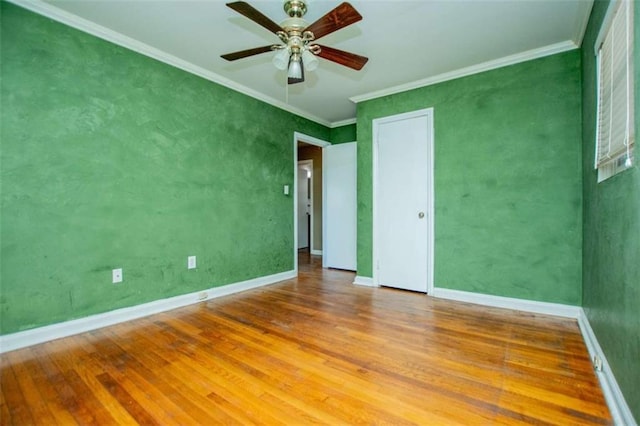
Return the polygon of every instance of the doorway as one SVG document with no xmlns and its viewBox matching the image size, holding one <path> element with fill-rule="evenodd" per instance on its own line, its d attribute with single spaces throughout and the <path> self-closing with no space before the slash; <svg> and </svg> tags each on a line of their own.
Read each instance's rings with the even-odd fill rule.
<svg viewBox="0 0 640 426">
<path fill-rule="evenodd" d="M 311 255 L 321 256 L 323 253 L 323 228 L 324 224 L 323 209 L 324 204 L 323 187 L 323 175 L 324 165 L 323 160 L 324 152 L 322 147 L 298 141 L 298 165 L 304 164 L 306 169 L 302 172 L 307 174 L 307 180 L 303 182 L 308 186 L 308 197 L 310 200 L 308 208 L 308 214 L 309 222 L 307 231 L 309 240 L 307 246 Z M 303 183 L 300 176 L 301 171 L 299 169 L 298 174 L 298 187 Z M 305 220 L 299 214 L 298 221 Z M 298 226 L 299 232 L 302 228 L 299 222 Z"/>
<path fill-rule="evenodd" d="M 298 226 L 298 237 L 297 244 L 298 250 L 303 249 L 308 249 L 311 253 L 312 242 L 314 238 L 313 231 L 314 219 L 313 210 L 313 160 L 298 161 L 297 188 L 297 204 Z"/>
<path fill-rule="evenodd" d="M 298 132 L 294 132 L 293 145 L 294 159 L 294 182 L 295 186 L 293 191 L 294 199 L 293 207 L 294 223 L 294 268 L 297 274 L 298 268 L 298 255 L 300 223 L 298 210 L 299 206 L 298 198 L 299 174 L 298 162 L 302 160 L 313 160 L 313 169 L 311 172 L 311 179 L 313 180 L 312 191 L 312 208 L 310 221 L 309 240 L 308 244 L 310 255 L 318 256 L 323 254 L 322 247 L 323 221 L 322 223 L 322 190 L 323 186 L 322 169 L 322 164 L 323 148 L 331 145 L 330 143 Z"/>
<path fill-rule="evenodd" d="M 431 293 L 433 289 L 433 249 L 434 229 L 433 204 L 433 108 L 373 120 L 373 220 L 374 224 L 373 241 L 373 277 L 374 285 L 386 286 L 427 293 Z"/>
</svg>

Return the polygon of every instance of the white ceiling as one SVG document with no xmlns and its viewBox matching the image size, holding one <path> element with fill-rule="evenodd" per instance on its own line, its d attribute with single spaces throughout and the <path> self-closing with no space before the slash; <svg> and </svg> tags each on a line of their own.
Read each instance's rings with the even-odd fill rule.
<svg viewBox="0 0 640 426">
<path fill-rule="evenodd" d="M 305 83 L 287 86 L 285 72 L 277 70 L 271 63 L 272 52 L 232 62 L 220 58 L 220 54 L 277 43 L 275 35 L 225 6 L 225 2 L 217 0 L 118 0 L 47 0 L 12 0 L 18 4 L 76 27 L 185 69 L 326 125 L 333 126 L 346 123 L 355 117 L 355 104 L 351 99 L 360 100 L 449 78 L 574 48 L 580 45 L 593 0 L 496 0 L 350 1 L 363 17 L 362 21 L 322 38 L 319 43 L 369 57 L 369 61 L 360 72 L 321 59 L 317 71 L 306 73 Z M 285 18 L 281 0 L 249 0 L 250 4 L 277 23 Z M 311 23 L 339 4 L 340 0 L 309 0 L 305 19 Z"/>
</svg>

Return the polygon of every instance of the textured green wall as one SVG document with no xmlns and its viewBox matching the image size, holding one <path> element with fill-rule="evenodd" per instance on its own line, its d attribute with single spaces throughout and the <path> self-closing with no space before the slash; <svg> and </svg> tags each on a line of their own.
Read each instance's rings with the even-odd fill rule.
<svg viewBox="0 0 640 426">
<path fill-rule="evenodd" d="M 502 296 L 576 305 L 581 304 L 581 205 L 580 51 L 564 53 L 358 104 L 358 276 L 372 276 L 372 119 L 434 106 L 435 132 L 435 286 Z"/>
<path fill-rule="evenodd" d="M 601 183 L 597 183 L 597 173 L 594 169 L 596 114 L 596 63 L 594 53 L 594 44 L 608 6 L 608 1 L 596 1 L 583 43 L 583 133 L 584 251 L 583 305 L 590 323 L 636 420 L 640 422 L 640 316 L 639 312 L 640 296 L 640 166 L 640 154 L 636 146 L 635 166 Z M 638 114 L 640 107 L 640 6 L 635 3 L 635 101 L 636 115 L 635 124 L 636 142 L 640 133 L 640 121 Z"/>
<path fill-rule="evenodd" d="M 2 25 L 1 214 L 1 334 L 13 332 L 293 269 L 293 198 L 282 195 L 282 184 L 293 184 L 293 155 L 292 136 L 295 130 L 327 141 L 329 129 L 169 66 L 5 3 L 0 1 Z M 124 267 L 124 284 L 111 285 L 111 268 Z M 187 255 L 197 255 L 198 270 L 186 270 Z"/>
<path fill-rule="evenodd" d="M 347 143 L 356 141 L 356 124 L 347 125 L 338 127 L 330 129 L 330 139 L 329 141 L 333 144 Z"/>
</svg>

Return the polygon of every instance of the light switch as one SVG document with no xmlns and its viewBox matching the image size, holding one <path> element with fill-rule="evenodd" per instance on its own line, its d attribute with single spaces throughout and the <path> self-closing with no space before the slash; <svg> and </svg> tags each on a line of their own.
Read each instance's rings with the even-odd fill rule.
<svg viewBox="0 0 640 426">
<path fill-rule="evenodd" d="M 283 188 L 284 195 L 289 195 L 289 185 L 284 185 L 284 190 Z"/>
</svg>

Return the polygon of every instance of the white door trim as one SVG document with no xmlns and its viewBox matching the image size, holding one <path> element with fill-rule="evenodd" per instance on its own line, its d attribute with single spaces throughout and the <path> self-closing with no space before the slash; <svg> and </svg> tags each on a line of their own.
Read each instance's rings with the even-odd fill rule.
<svg viewBox="0 0 640 426">
<path fill-rule="evenodd" d="M 297 201 L 297 184 L 298 148 L 297 146 L 299 141 L 312 145 L 318 146 L 322 148 L 331 145 L 331 143 L 305 134 L 298 132 L 294 132 L 293 139 L 293 197 L 294 195 L 293 204 L 293 219 L 294 217 L 293 229 L 294 233 L 293 244 L 294 263 L 293 267 L 296 277 L 298 274 L 298 251 L 297 247 L 298 235 Z M 325 183 L 323 175 L 323 189 Z M 324 234 L 324 222 L 323 224 L 323 236 Z M 324 213 L 324 204 L 323 206 L 323 215 Z"/>
<path fill-rule="evenodd" d="M 373 164 L 372 179 L 372 206 L 373 214 L 372 221 L 373 225 L 372 240 L 372 264 L 373 286 L 379 286 L 377 269 L 378 257 L 377 243 L 378 225 L 377 201 L 378 181 L 378 140 L 379 126 L 386 123 L 426 116 L 428 124 L 427 135 L 430 142 L 429 150 L 428 169 L 430 176 L 430 183 L 427 188 L 427 223 L 428 235 L 427 246 L 428 250 L 427 267 L 427 294 L 432 294 L 434 287 L 434 192 L 434 121 L 433 117 L 434 113 L 434 108 L 428 108 L 420 110 L 374 119 L 372 128 L 373 134 L 372 160 Z"/>
</svg>

